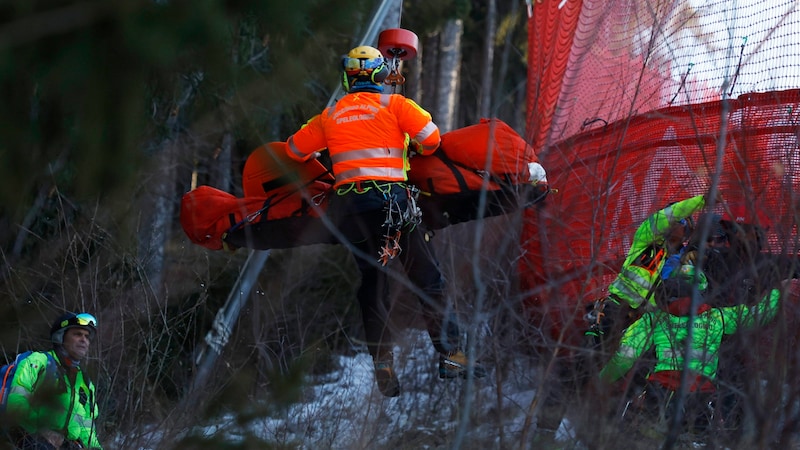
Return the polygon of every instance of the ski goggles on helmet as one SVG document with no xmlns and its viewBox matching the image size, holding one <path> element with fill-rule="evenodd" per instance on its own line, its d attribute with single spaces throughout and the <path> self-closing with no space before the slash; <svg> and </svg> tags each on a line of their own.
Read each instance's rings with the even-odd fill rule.
<svg viewBox="0 0 800 450">
<path fill-rule="evenodd" d="M 347 56 L 343 58 L 343 65 L 344 69 L 350 76 L 361 72 L 370 73 L 384 65 L 384 58 L 355 58 Z"/>
<path fill-rule="evenodd" d="M 70 326 L 84 326 L 97 327 L 97 319 L 93 315 L 86 313 L 80 313 L 69 319 L 65 320 L 61 322 L 61 327 L 64 328 Z"/>
</svg>

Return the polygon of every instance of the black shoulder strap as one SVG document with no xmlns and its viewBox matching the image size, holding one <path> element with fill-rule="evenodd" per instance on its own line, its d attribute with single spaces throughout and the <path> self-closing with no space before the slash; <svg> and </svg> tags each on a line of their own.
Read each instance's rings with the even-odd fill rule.
<svg viewBox="0 0 800 450">
<path fill-rule="evenodd" d="M 451 171 L 458 184 L 460 191 L 468 191 L 469 189 L 465 179 L 456 166 L 459 166 L 466 169 L 473 170 L 465 166 L 454 161 L 447 156 L 440 148 L 439 151 L 434 152 L 432 156 L 438 157 Z M 435 194 L 435 189 L 430 185 L 430 190 Z"/>
<path fill-rule="evenodd" d="M 463 177 L 455 167 L 459 167 L 463 169 L 476 174 L 479 176 L 486 178 L 495 183 L 502 189 L 506 189 L 514 184 L 508 174 L 496 175 L 486 170 L 473 168 L 465 164 L 451 159 L 440 149 L 432 155 L 439 157 L 453 172 L 459 184 L 459 188 L 463 191 L 469 190 Z"/>
</svg>

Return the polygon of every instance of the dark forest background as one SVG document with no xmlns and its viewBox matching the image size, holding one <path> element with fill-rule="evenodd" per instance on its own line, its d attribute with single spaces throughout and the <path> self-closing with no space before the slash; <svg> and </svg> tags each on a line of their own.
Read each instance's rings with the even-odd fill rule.
<svg viewBox="0 0 800 450">
<path fill-rule="evenodd" d="M 331 370 L 331 354 L 358 351 L 360 319 L 353 296 L 357 279 L 350 255 L 335 246 L 315 246 L 272 252 L 210 386 L 206 386 L 202 399 L 187 396 L 197 350 L 238 276 L 247 252 L 213 252 L 190 243 L 179 226 L 179 207 L 182 194 L 199 185 L 209 185 L 241 196 L 241 169 L 250 151 L 266 142 L 283 140 L 324 107 L 339 84 L 339 58 L 358 42 L 378 4 L 374 1 L 302 0 L 259 1 L 245 0 L 129 0 L 45 1 L 13 0 L 0 3 L 0 187 L 0 342 L 6 360 L 25 349 L 49 347 L 47 332 L 51 322 L 63 309 L 95 313 L 101 323 L 88 368 L 99 388 L 104 433 L 109 440 L 150 424 L 172 424 L 180 430 L 182 407 L 209 418 L 246 400 L 270 398 L 274 409 L 297 400 L 305 376 Z M 526 19 L 523 2 L 486 0 L 403 1 L 400 26 L 420 36 L 420 57 L 404 65 L 405 93 L 431 112 L 444 131 L 475 123 L 482 117 L 500 117 L 522 134 L 524 125 Z M 437 238 L 448 271 L 474 277 L 471 250 L 484 231 L 456 226 Z M 505 233 L 503 242 L 487 234 L 494 252 L 479 272 L 488 274 L 499 300 L 513 296 L 513 268 L 514 234 Z M 399 323 L 414 326 L 413 311 Z M 519 229 L 496 220 L 488 226 Z M 464 279 L 450 278 L 456 288 Z"/>
</svg>

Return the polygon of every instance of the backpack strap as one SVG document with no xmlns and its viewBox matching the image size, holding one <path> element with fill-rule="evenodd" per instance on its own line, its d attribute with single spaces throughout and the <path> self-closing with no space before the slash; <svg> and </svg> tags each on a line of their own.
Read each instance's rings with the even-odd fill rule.
<svg viewBox="0 0 800 450">
<path fill-rule="evenodd" d="M 43 382 L 45 378 L 49 377 L 55 380 L 59 380 L 59 365 L 55 358 L 50 351 L 38 352 L 43 353 L 47 358 L 47 362 L 44 368 L 39 371 L 39 375 L 37 379 L 36 386 L 38 387 L 39 383 Z M 44 376 L 41 374 L 44 373 Z"/>
<path fill-rule="evenodd" d="M 57 374 L 58 372 L 58 367 L 60 366 L 56 359 L 51 353 L 50 351 L 46 352 L 42 352 L 47 356 L 48 362 L 47 361 L 46 371 L 47 371 L 52 374 Z"/>
<path fill-rule="evenodd" d="M 453 160 L 447 156 L 445 152 L 441 151 L 437 151 L 433 155 L 439 157 L 452 171 L 459 185 L 459 188 L 463 191 L 469 190 L 463 177 L 456 167 L 458 167 L 475 174 L 483 178 L 487 178 L 492 182 L 498 185 L 501 191 L 508 192 L 512 191 L 512 187 L 514 183 L 509 173 L 504 173 L 500 175 L 496 175 L 489 171 L 482 169 L 478 169 L 471 167 L 466 164 Z"/>
<path fill-rule="evenodd" d="M 469 188 L 463 176 L 457 168 L 457 166 L 473 172 L 475 170 L 450 159 L 443 151 L 438 151 L 433 153 L 433 156 L 437 157 L 449 168 L 458 184 L 460 190 L 464 192 L 469 191 Z M 431 192 L 435 193 L 435 190 L 431 180 L 429 178 L 429 188 Z"/>
</svg>

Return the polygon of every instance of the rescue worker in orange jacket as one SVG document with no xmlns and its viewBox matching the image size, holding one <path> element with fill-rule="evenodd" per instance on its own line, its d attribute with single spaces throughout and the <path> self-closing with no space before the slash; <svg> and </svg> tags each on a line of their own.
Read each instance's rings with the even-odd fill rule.
<svg viewBox="0 0 800 450">
<path fill-rule="evenodd" d="M 358 296 L 369 351 L 374 360 L 376 381 L 381 392 L 390 398 L 399 395 L 400 387 L 393 365 L 391 332 L 386 327 L 388 290 L 386 271 L 381 265 L 398 255 L 410 279 L 425 295 L 420 297 L 422 312 L 431 340 L 440 357 L 439 371 L 442 378 L 466 377 L 469 372 L 480 377 L 485 372 L 473 362 L 468 372 L 468 358 L 457 347 L 458 327 L 446 318 L 449 310 L 443 294 L 443 281 L 433 249 L 420 229 L 421 213 L 416 204 L 416 189 L 406 184 L 410 148 L 422 157 L 432 154 L 440 144 L 440 133 L 430 114 L 413 101 L 401 95 L 384 93 L 384 82 L 390 71 L 381 52 L 373 47 L 359 45 L 342 58 L 343 86 L 347 94 L 336 103 L 311 119 L 287 141 L 289 157 L 302 162 L 318 157 L 324 149 L 328 150 L 335 179 L 335 194 L 329 204 L 328 213 L 341 239 L 351 244 L 362 276 Z"/>
</svg>

